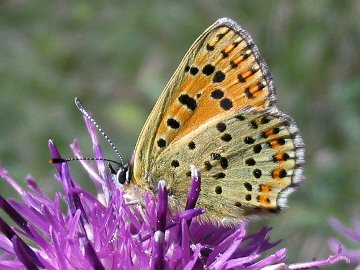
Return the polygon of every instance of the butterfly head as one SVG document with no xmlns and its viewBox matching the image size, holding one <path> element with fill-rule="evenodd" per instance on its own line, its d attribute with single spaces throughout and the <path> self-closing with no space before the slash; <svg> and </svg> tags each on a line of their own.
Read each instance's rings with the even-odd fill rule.
<svg viewBox="0 0 360 270">
<path fill-rule="evenodd" d="M 115 180 L 116 184 L 118 184 L 122 186 L 127 185 L 129 185 L 131 181 L 131 170 L 129 165 L 128 164 L 122 165 L 122 164 L 116 169 L 115 170 L 109 162 L 109 168 L 114 180 Z"/>
</svg>

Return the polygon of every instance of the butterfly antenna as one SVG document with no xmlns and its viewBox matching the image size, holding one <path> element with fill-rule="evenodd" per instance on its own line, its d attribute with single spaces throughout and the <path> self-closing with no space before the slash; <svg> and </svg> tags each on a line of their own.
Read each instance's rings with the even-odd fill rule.
<svg viewBox="0 0 360 270">
<path fill-rule="evenodd" d="M 85 109 L 84 107 L 78 98 L 76 96 L 75 100 L 75 104 L 79 110 L 86 118 L 92 122 L 92 123 L 109 144 L 118 156 L 120 160 L 120 165 L 123 166 L 124 162 L 123 163 L 123 159 L 119 151 L 110 139 L 103 130 L 89 114 Z"/>
<path fill-rule="evenodd" d="M 67 159 L 59 158 L 53 158 L 49 160 L 49 163 L 53 164 L 64 163 L 75 161 L 93 161 L 97 160 L 106 161 L 117 164 L 118 165 L 122 165 L 121 163 L 110 159 L 102 158 L 91 158 L 84 157 L 82 158 L 65 158 Z"/>
</svg>

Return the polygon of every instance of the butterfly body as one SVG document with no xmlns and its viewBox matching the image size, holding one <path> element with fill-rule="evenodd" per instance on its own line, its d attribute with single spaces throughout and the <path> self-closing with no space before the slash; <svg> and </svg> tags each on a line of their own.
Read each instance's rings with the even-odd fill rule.
<svg viewBox="0 0 360 270">
<path fill-rule="evenodd" d="M 303 144 L 296 125 L 292 119 L 278 110 L 275 105 L 276 98 L 273 83 L 267 66 L 248 33 L 230 19 L 222 18 L 209 27 L 192 45 L 162 93 L 149 116 L 139 137 L 135 150 L 131 183 L 145 190 L 150 190 L 156 194 L 158 180 L 165 180 L 170 193 L 170 205 L 174 211 L 184 209 L 186 202 L 190 181 L 190 164 L 201 170 L 202 178 L 201 191 L 197 206 L 206 208 L 207 212 L 201 219 L 223 224 L 236 224 L 249 217 L 277 211 L 285 206 L 287 196 L 302 178 L 302 167 L 304 160 Z"/>
</svg>

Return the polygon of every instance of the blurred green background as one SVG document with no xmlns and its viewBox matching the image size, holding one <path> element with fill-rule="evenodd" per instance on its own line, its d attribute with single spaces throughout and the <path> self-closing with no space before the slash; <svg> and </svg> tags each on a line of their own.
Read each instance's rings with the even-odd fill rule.
<svg viewBox="0 0 360 270">
<path fill-rule="evenodd" d="M 168 80 L 192 42 L 217 18 L 225 16 L 232 18 L 250 32 L 268 64 L 277 85 L 278 107 L 295 118 L 306 144 L 306 180 L 290 198 L 289 209 L 278 215 L 259 222 L 257 226 L 268 224 L 273 227 L 272 240 L 283 239 L 281 245 L 289 248 L 289 262 L 318 258 L 328 255 L 327 238 L 338 235 L 329 227 L 328 218 L 334 215 L 350 226 L 353 216 L 359 216 L 360 162 L 360 1 L 259 1 L 127 1 L 14 1 L 1 1 L 0 13 L 0 162 L 20 184 L 29 172 L 46 188 L 50 197 L 60 186 L 51 178 L 55 170 L 48 164 L 47 139 L 54 139 L 64 156 L 73 156 L 68 146 L 75 137 L 79 139 L 84 155 L 92 156 L 90 141 L 80 114 L 73 104 L 74 96 L 79 97 L 126 157 L 130 155 L 144 121 Z M 1 193 L 9 196 L 14 193 L 4 183 L 0 183 Z M 116 158 L 113 151 L 103 142 L 107 158 Z M 75 173 L 83 176 L 79 164 L 70 165 Z M 327 269 L 354 269 L 343 264 Z"/>
</svg>

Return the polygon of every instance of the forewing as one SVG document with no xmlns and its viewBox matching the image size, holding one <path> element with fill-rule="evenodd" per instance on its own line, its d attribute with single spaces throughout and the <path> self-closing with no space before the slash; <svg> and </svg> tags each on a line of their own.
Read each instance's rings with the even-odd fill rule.
<svg viewBox="0 0 360 270">
<path fill-rule="evenodd" d="M 159 154 L 187 134 L 201 127 L 208 119 L 220 114 L 231 111 L 236 111 L 249 105 L 259 109 L 267 108 L 275 102 L 275 96 L 273 84 L 268 68 L 248 33 L 233 21 L 224 17 L 209 27 L 195 42 L 188 51 L 157 102 L 144 126 L 137 143 L 135 154 L 134 171 L 134 183 L 146 186 L 147 176 L 150 168 L 154 165 L 154 161 Z"/>
</svg>

